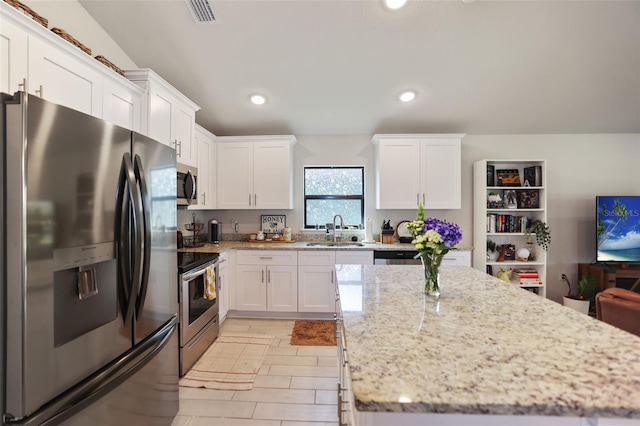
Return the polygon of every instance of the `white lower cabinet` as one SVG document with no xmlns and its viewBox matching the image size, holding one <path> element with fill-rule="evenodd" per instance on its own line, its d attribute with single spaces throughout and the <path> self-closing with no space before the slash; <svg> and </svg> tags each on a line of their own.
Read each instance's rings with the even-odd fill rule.
<svg viewBox="0 0 640 426">
<path fill-rule="evenodd" d="M 219 323 L 221 323 L 225 320 L 230 307 L 230 291 L 232 287 L 230 278 L 233 271 L 233 267 L 230 267 L 232 252 L 221 252 L 218 262 L 219 262 L 218 272 L 219 294 L 218 293 L 219 301 Z"/>
<path fill-rule="evenodd" d="M 463 266 L 467 266 L 471 267 L 471 250 L 455 250 L 451 251 L 444 255 L 444 257 L 442 261 L 442 265 Z"/>
<path fill-rule="evenodd" d="M 339 426 L 350 426 L 355 425 L 355 409 L 349 366 L 344 327 L 342 310 L 340 304 L 339 295 L 336 293 L 336 340 L 338 348 L 339 378 L 337 391 L 338 395 L 337 413 Z"/>
<path fill-rule="evenodd" d="M 373 251 L 357 250 L 350 250 L 348 251 L 337 251 L 336 254 L 335 264 L 338 265 L 343 264 L 370 265 L 374 265 L 373 256 Z"/>
<path fill-rule="evenodd" d="M 348 250 L 341 251 L 320 250 L 316 251 L 300 251 L 298 257 L 298 281 L 299 285 L 298 312 L 308 312 L 331 313 L 335 312 L 335 298 L 336 290 L 335 265 L 352 264 L 373 265 L 373 251 L 365 251 Z"/>
<path fill-rule="evenodd" d="M 236 258 L 236 309 L 242 311 L 296 312 L 298 307 L 297 251 L 259 250 L 238 251 Z"/>
<path fill-rule="evenodd" d="M 318 312 L 327 313 L 335 311 L 335 295 L 336 291 L 335 274 L 335 263 L 336 255 L 335 251 L 325 250 L 318 251 L 300 251 L 298 257 L 298 281 L 299 285 L 298 300 L 298 312 Z"/>
</svg>

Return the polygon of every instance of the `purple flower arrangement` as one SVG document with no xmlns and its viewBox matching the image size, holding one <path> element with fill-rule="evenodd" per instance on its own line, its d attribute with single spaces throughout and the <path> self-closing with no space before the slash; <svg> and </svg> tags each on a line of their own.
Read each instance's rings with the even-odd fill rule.
<svg viewBox="0 0 640 426">
<path fill-rule="evenodd" d="M 462 233 L 460 228 L 457 224 L 444 221 L 434 218 L 429 218 L 424 221 L 423 230 L 425 233 L 429 230 L 433 230 L 437 232 L 442 239 L 442 242 L 446 248 L 450 248 L 459 243 L 462 239 Z"/>
<path fill-rule="evenodd" d="M 423 207 L 419 206 L 416 220 L 411 222 L 406 225 L 413 238 L 412 243 L 420 253 L 420 256 L 431 255 L 443 255 L 451 249 L 462 240 L 462 233 L 460 228 L 457 224 L 438 219 L 433 217 L 425 219 Z"/>
</svg>

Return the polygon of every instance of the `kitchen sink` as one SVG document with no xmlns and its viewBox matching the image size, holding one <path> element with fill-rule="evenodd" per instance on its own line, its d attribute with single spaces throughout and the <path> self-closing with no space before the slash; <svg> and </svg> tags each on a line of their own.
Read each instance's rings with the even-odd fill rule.
<svg viewBox="0 0 640 426">
<path fill-rule="evenodd" d="M 359 242 L 310 242 L 306 245 L 311 247 L 315 246 L 320 247 L 350 247 L 348 246 L 356 247 L 360 247 L 364 246 L 364 244 Z"/>
</svg>

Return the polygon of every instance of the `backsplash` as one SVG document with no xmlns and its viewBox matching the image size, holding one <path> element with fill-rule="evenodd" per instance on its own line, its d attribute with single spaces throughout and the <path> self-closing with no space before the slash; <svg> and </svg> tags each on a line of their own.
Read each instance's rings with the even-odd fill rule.
<svg viewBox="0 0 640 426">
<path fill-rule="evenodd" d="M 249 241 L 251 234 L 256 234 L 260 227 L 259 220 L 260 216 L 259 212 L 252 211 L 248 216 L 246 212 L 239 212 L 233 215 L 236 219 L 229 220 L 219 219 L 222 224 L 222 241 Z M 208 241 L 208 235 L 207 223 L 213 217 L 217 218 L 220 217 L 229 216 L 228 212 L 214 216 L 215 212 L 209 211 L 194 211 L 180 208 L 177 212 L 177 229 L 182 232 L 185 237 L 191 237 L 192 233 L 186 230 L 185 225 L 192 223 L 194 212 L 196 215 L 196 223 L 204 223 L 204 228 L 198 237 L 198 241 Z M 296 241 L 320 242 L 325 241 L 326 236 L 325 232 L 314 231 L 308 232 L 297 232 L 293 229 L 292 239 Z M 352 237 L 356 237 L 358 241 L 362 241 L 365 236 L 364 230 L 346 230 L 342 231 L 338 230 L 335 235 L 342 237 L 342 241 L 351 241 Z M 233 232 L 235 222 L 238 222 L 238 233 Z M 379 242 L 379 234 L 374 233 L 374 240 Z M 330 237 L 333 238 L 332 232 Z"/>
</svg>

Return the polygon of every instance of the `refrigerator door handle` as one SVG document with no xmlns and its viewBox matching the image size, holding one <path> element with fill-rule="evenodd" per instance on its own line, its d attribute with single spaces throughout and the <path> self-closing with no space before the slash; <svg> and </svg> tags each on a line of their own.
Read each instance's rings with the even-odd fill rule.
<svg viewBox="0 0 640 426">
<path fill-rule="evenodd" d="M 140 211 L 143 238 L 142 251 L 142 259 L 139 295 L 136 302 L 136 315 L 140 315 L 144 307 L 148 287 L 151 250 L 151 220 L 150 213 L 151 209 L 149 193 L 144 170 L 139 156 L 135 155 L 134 171 L 141 199 L 141 213 Z"/>
<path fill-rule="evenodd" d="M 8 425 L 18 421 L 20 425 L 41 426 L 55 425 L 69 418 L 111 391 L 124 382 L 146 365 L 165 347 L 177 326 L 177 318 L 175 315 L 151 336 L 97 372 L 63 394 L 27 418 L 18 419 L 4 418 Z"/>
<path fill-rule="evenodd" d="M 120 301 L 125 324 L 133 319 L 134 312 L 140 281 L 140 267 L 142 256 L 141 250 L 142 240 L 139 222 L 141 208 L 136 183 L 134 168 L 129 153 L 124 153 L 119 178 L 116 212 L 119 209 L 116 219 L 117 240 L 118 264 L 118 272 L 121 294 Z M 133 241 L 128 237 L 130 224 L 134 228 Z M 128 262 L 133 254 L 133 263 Z M 131 254 L 132 242 L 135 246 Z"/>
</svg>

